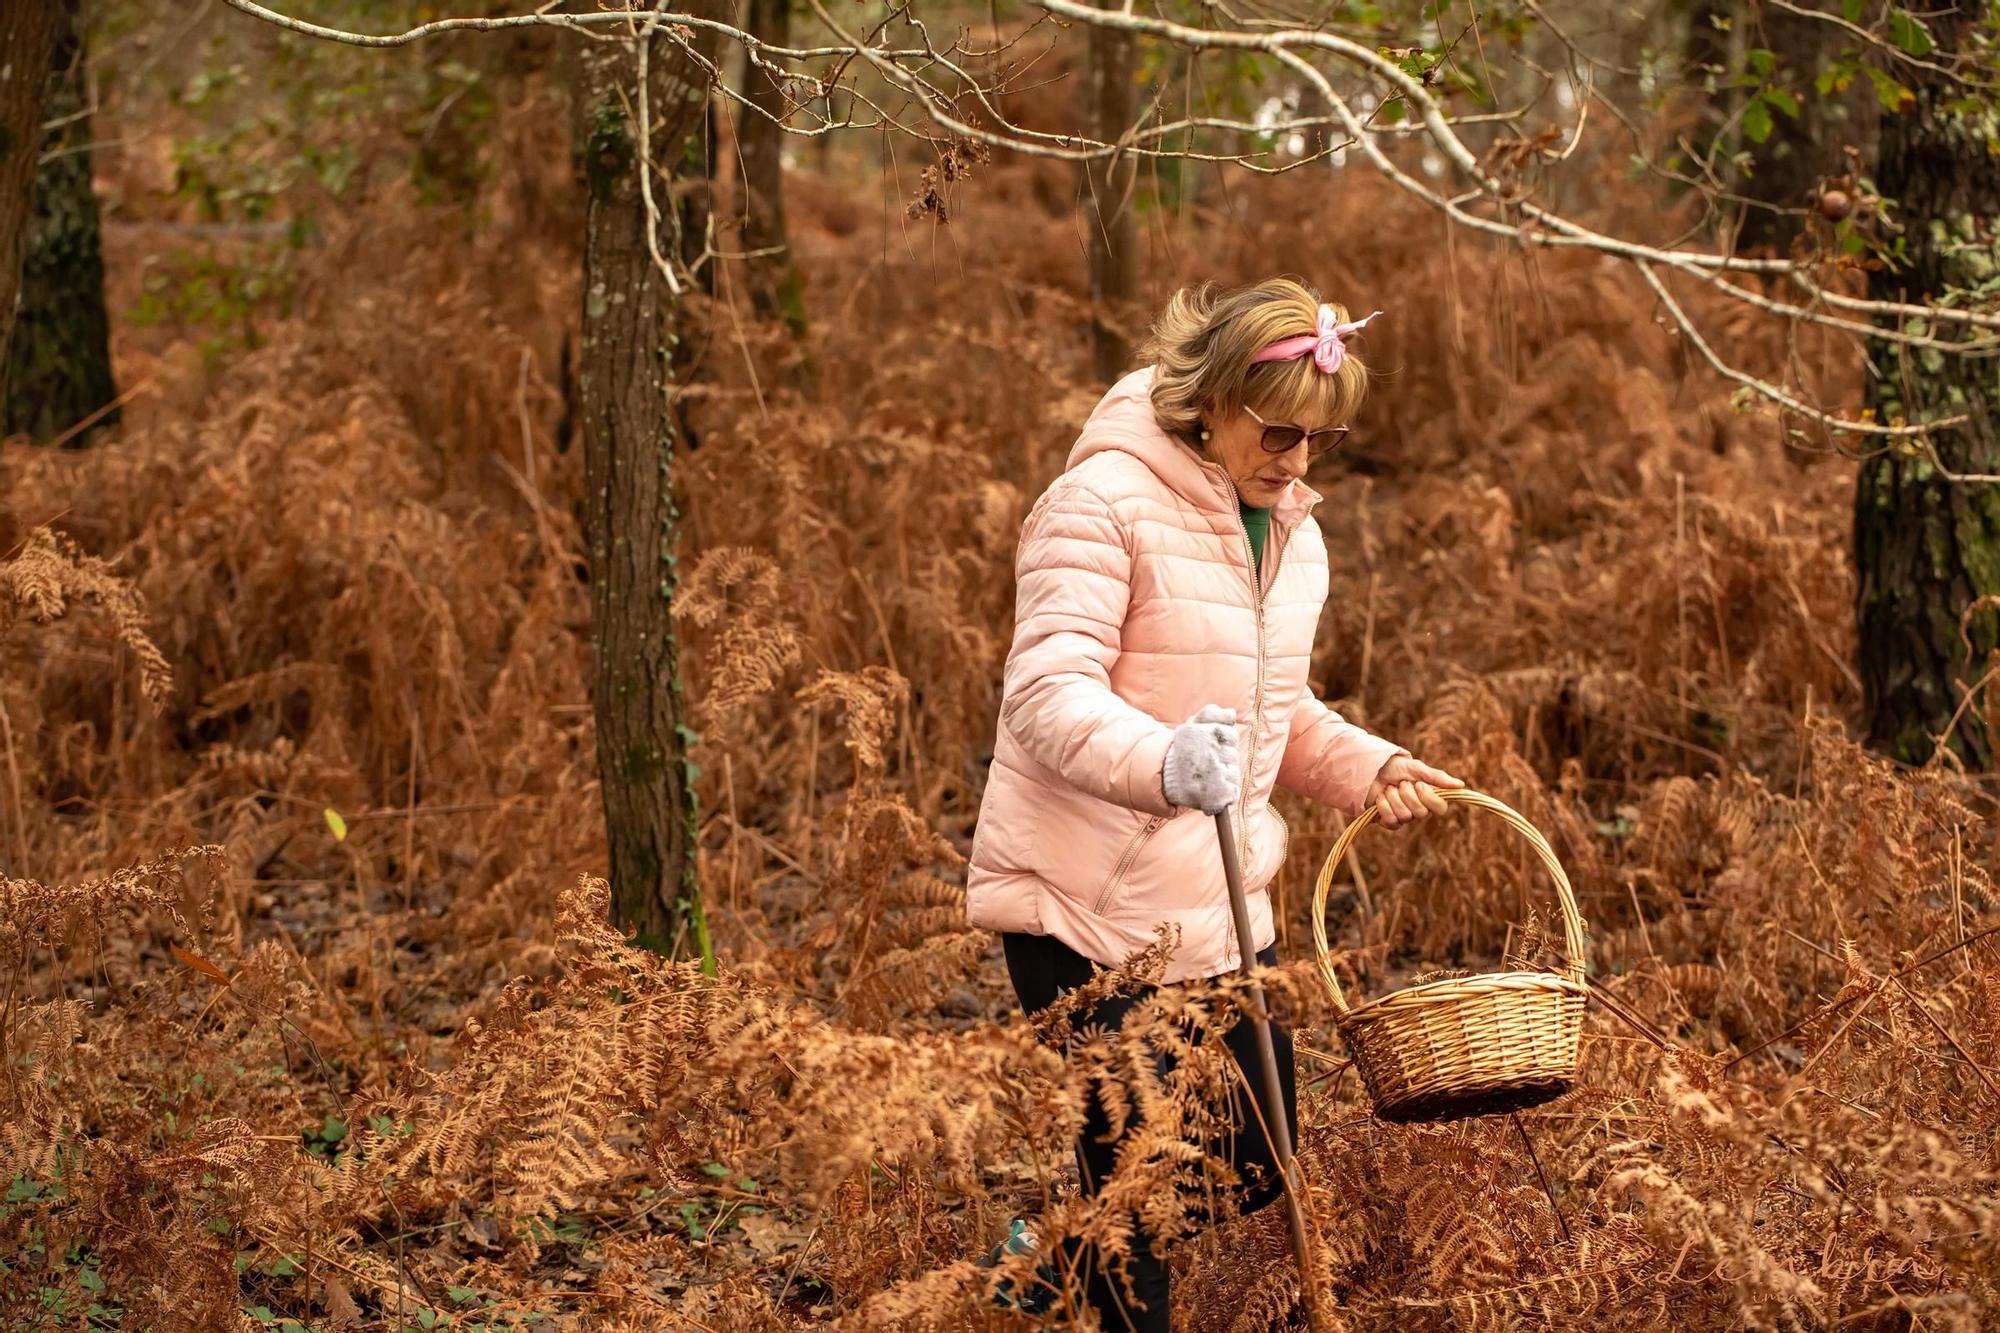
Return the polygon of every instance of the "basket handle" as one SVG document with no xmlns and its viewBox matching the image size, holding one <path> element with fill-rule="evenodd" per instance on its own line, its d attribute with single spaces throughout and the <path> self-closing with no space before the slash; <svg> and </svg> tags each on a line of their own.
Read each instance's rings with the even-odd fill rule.
<svg viewBox="0 0 2000 1333">
<path fill-rule="evenodd" d="M 1525 837 L 1543 861 L 1555 883 L 1562 911 L 1567 965 L 1564 975 L 1579 985 L 1583 984 L 1587 944 L 1586 932 L 1569 881 L 1546 838 L 1520 814 L 1492 796 L 1467 788 L 1437 790 L 1437 794 L 1446 802 L 1466 802 L 1496 813 Z M 1313 897 L 1312 924 L 1318 966 L 1340 1014 L 1350 1012 L 1350 1006 L 1336 976 L 1325 926 L 1325 903 L 1334 874 L 1358 834 L 1376 817 L 1376 807 L 1370 806 L 1349 822 L 1330 852 L 1318 876 Z"/>
</svg>

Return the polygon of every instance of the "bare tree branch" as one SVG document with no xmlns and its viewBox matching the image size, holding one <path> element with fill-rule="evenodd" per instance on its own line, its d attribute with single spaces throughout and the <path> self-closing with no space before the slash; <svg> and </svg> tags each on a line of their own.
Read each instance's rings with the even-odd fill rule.
<svg viewBox="0 0 2000 1333">
<path fill-rule="evenodd" d="M 776 47 L 731 24 L 673 11 L 666 1 L 616 12 L 438 19 L 395 34 L 360 34 L 288 17 L 254 0 L 225 2 L 267 23 L 312 37 L 370 47 L 396 47 L 449 31 L 558 26 L 591 39 L 637 41 L 640 76 L 637 114 L 652 257 L 676 292 L 682 283 L 656 241 L 660 215 L 652 190 L 647 73 L 651 37 L 664 31 L 726 98 L 800 137 L 817 138 L 841 128 L 891 128 L 937 145 L 958 141 L 1079 164 L 1117 155 L 1228 163 L 1259 174 L 1283 174 L 1345 150 L 1358 151 L 1373 170 L 1458 226 L 1518 247 L 1589 249 L 1633 266 L 1687 342 L 1719 374 L 1781 408 L 1833 430 L 1883 438 L 1922 438 L 1961 419 L 1899 425 L 1849 419 L 1814 408 L 1786 387 L 1731 365 L 1710 343 L 1662 280 L 1662 270 L 1687 274 L 1726 299 L 1789 322 L 1957 356 L 1992 354 L 2000 336 L 1941 336 L 1947 330 L 2000 332 L 2000 312 L 1866 299 L 1821 284 L 1825 258 L 1748 258 L 1683 244 L 1656 245 L 1606 233 L 1539 201 L 1531 173 L 1561 163 L 1578 151 L 1593 103 L 1604 108 L 1637 140 L 1639 129 L 1595 89 L 1594 65 L 1535 3 L 1528 8 L 1580 61 L 1574 123 L 1534 128 L 1527 116 L 1541 95 L 1516 110 L 1454 116 L 1429 78 L 1413 75 L 1385 48 L 1274 11 L 1244 15 L 1216 0 L 1207 9 L 1235 27 L 1200 27 L 1075 0 L 1035 0 L 1057 24 L 1113 27 L 1171 45 L 1195 58 L 1206 52 L 1249 52 L 1269 59 L 1328 108 L 1324 116 L 1297 111 L 1257 121 L 1190 113 L 1167 122 L 1156 98 L 1115 142 L 1022 126 L 1010 120 L 997 99 L 1011 90 L 1006 77 L 982 82 L 972 62 L 993 60 L 1015 42 L 974 49 L 957 40 L 941 50 L 908 0 L 896 0 L 868 34 L 852 33 L 820 0 L 807 0 L 833 45 Z M 751 64 L 784 92 L 782 116 L 751 104 L 687 38 L 700 30 L 742 45 Z M 1419 178 L 1386 152 L 1384 144 L 1407 138 L 1423 139 L 1462 184 L 1442 189 Z M 1324 132 L 1333 141 L 1286 155 L 1263 149 L 1211 152 L 1195 148 L 1196 129 L 1243 136 L 1253 144 Z M 1772 0 L 1782 10 L 1828 21 L 1893 57 L 1984 89 L 1943 65 L 1917 59 L 1843 18 Z M 910 101 L 923 123 L 907 124 L 858 85 L 861 70 Z M 1799 289 L 1805 299 L 1792 305 L 1727 279 L 1737 273 L 1778 276 Z M 1324 58 L 1363 78 L 1362 92 L 1343 92 L 1317 61 Z M 1719 185 L 1648 165 L 1649 169 L 1701 191 L 1712 205 L 1722 195 Z M 1473 127 L 1511 131 L 1480 155 L 1463 137 Z M 832 116 L 835 91 L 870 110 L 873 120 Z M 915 44 L 889 45 L 887 31 L 898 21 L 917 37 Z M 1382 109 L 1396 103 L 1404 113 L 1397 123 L 1377 123 Z M 1380 92 L 1364 117 L 1354 101 L 1369 92 Z M 1926 321 L 1923 333 L 1898 326 L 1909 318 Z"/>
</svg>

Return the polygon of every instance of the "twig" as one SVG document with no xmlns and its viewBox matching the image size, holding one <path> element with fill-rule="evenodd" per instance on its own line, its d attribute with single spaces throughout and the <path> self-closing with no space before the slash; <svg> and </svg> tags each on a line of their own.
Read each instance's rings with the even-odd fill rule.
<svg viewBox="0 0 2000 1333">
<path fill-rule="evenodd" d="M 1565 1244 L 1574 1243 L 1564 1215 L 1550 1185 L 1535 1149 L 1517 1113 L 1510 1113 L 1508 1117 L 1515 1127 L 1532 1162 L 1539 1180 L 1562 1232 Z"/>
<path fill-rule="evenodd" d="M 1782 1031 L 1760 1042 L 1726 1062 L 1722 1067 L 1725 1072 L 1750 1056 L 1791 1035 L 1859 998 L 1863 992 L 1855 992 L 1843 999 L 1838 999 Z M 1944 957 L 2000 932 L 2000 925 L 1995 925 L 1967 937 L 1889 975 L 1886 980 L 1897 981 Z"/>
</svg>

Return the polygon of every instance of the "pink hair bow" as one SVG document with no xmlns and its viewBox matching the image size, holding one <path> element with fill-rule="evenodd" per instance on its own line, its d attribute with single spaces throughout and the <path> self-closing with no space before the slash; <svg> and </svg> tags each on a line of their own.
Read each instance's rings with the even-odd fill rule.
<svg viewBox="0 0 2000 1333">
<path fill-rule="evenodd" d="M 1253 356 L 1253 363 L 1269 361 L 1294 359 L 1310 350 L 1313 355 L 1316 367 L 1323 373 L 1333 374 L 1344 362 L 1346 354 L 1344 339 L 1346 335 L 1359 331 L 1381 311 L 1377 310 L 1357 321 L 1340 322 L 1332 305 L 1322 304 L 1318 308 L 1316 333 L 1295 336 L 1273 342 Z"/>
</svg>

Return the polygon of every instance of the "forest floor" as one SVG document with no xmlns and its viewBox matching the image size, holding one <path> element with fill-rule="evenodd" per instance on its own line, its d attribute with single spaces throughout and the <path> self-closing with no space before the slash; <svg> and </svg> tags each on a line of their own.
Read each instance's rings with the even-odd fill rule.
<svg viewBox="0 0 2000 1333">
<path fill-rule="evenodd" d="M 1077 1201 L 1066 1165 L 1081 1090 L 1019 1019 L 994 937 L 964 926 L 961 865 L 993 736 L 1018 526 L 1097 397 L 1072 182 L 1052 163 L 993 163 L 960 184 L 949 224 L 904 216 L 916 174 L 794 173 L 789 201 L 813 328 L 802 349 L 751 317 L 732 268 L 699 319 L 698 448 L 684 458 L 680 612 L 702 805 L 700 873 L 721 975 L 631 949 L 607 927 L 575 445 L 567 428 L 580 258 L 560 105 L 542 96 L 499 113 L 489 178 L 468 206 L 421 204 L 394 187 L 327 211 L 294 265 L 289 303 L 204 301 L 249 253 L 162 195 L 166 134 L 111 160 L 106 252 L 124 422 L 87 450 L 0 449 L 4 774 L 0 962 L 7 972 L 0 1297 L 15 1328 L 997 1327 L 982 1257 L 1016 1216 L 1116 1245 L 1116 1220 Z M 1360 351 L 1379 376 L 1349 449 L 1313 473 L 1334 570 L 1313 685 L 1346 714 L 1518 808 L 1552 840 L 1589 922 L 1592 976 L 1634 1022 L 1593 1007 L 1579 1088 L 1511 1121 L 1400 1128 L 1370 1118 L 1312 971 L 1310 889 L 1340 820 L 1285 796 L 1292 856 L 1278 883 L 1281 1003 L 1301 1034 L 1302 1150 L 1324 1248 L 1319 1276 L 1352 1328 L 1987 1328 L 2000 1306 L 2000 956 L 1994 783 L 1889 764 L 1856 745 L 1850 459 L 1794 442 L 1691 358 L 1633 277 L 1589 253 L 1499 254 L 1354 169 L 1221 187 L 1145 218 L 1149 298 L 1190 280 L 1261 277 L 1279 254 L 1335 299 L 1384 311 Z M 1553 901 L 1538 861 L 1503 825 L 1458 813 L 1403 834 L 1368 832 L 1329 918 L 1351 988 L 1373 995 L 1416 968 L 1538 956 Z M 1283 1224 L 1273 1209 L 1176 1250 L 1183 1327 L 1254 1329 L 1293 1319 Z M 1860 361 L 1689 290 L 1677 293 L 1737 360 L 1856 406 Z M 1172 1215 L 1202 1170 L 1164 1129 L 1131 1164 L 1128 1195 Z M 1160 1123 L 1191 1126 L 1214 1068 L 1194 1059 Z M 1604 209 L 1644 211 L 1607 149 Z M 1227 991 L 1197 1003 L 1195 1022 L 1228 1021 Z"/>
</svg>

